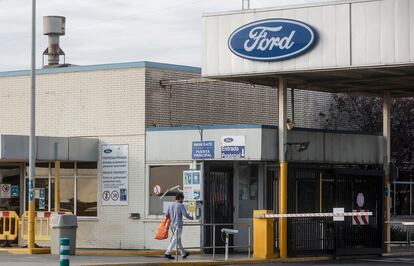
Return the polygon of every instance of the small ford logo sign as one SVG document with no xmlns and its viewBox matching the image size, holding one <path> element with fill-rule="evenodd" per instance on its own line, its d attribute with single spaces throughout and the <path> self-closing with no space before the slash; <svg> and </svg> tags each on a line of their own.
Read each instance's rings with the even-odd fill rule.
<svg viewBox="0 0 414 266">
<path fill-rule="evenodd" d="M 267 19 L 253 22 L 243 26 L 234 31 L 230 36 L 228 40 L 229 49 L 238 56 L 248 59 L 262 61 L 277 61 L 284 60 L 298 56 L 304 53 L 312 48 L 316 42 L 317 36 L 316 31 L 311 26 L 299 21 L 287 19 L 278 19 Z"/>
<path fill-rule="evenodd" d="M 110 149 L 106 149 L 105 148 L 104 153 L 108 154 L 112 152 L 112 150 Z"/>
<path fill-rule="evenodd" d="M 226 138 L 225 137 L 224 142 L 229 143 L 233 142 L 233 138 Z"/>
</svg>

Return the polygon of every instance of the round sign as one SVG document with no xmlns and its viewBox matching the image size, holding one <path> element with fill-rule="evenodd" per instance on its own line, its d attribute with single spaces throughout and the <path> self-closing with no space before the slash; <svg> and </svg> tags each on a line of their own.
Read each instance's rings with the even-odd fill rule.
<svg viewBox="0 0 414 266">
<path fill-rule="evenodd" d="M 10 186 L 8 185 L 2 185 L 1 189 L 2 189 L 3 192 L 8 192 L 10 188 Z"/>
<path fill-rule="evenodd" d="M 156 195 L 160 195 L 161 193 L 161 187 L 159 185 L 155 185 L 153 189 L 154 194 Z"/>
<path fill-rule="evenodd" d="M 117 190 L 113 190 L 111 193 L 111 198 L 113 201 L 117 201 L 119 197 L 119 192 Z"/>
<path fill-rule="evenodd" d="M 106 191 L 103 192 L 102 196 L 103 200 L 108 201 L 110 198 L 110 192 L 106 190 Z"/>
<path fill-rule="evenodd" d="M 358 207 L 362 208 L 364 204 L 364 197 L 363 193 L 358 193 L 357 198 L 357 203 Z"/>
</svg>

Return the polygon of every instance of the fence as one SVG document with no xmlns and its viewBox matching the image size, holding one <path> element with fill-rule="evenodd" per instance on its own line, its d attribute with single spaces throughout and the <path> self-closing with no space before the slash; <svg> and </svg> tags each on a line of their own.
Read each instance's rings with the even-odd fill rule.
<svg viewBox="0 0 414 266">
<path fill-rule="evenodd" d="M 7 245 L 7 240 L 13 240 L 17 239 L 18 235 L 18 233 L 19 217 L 15 211 L 0 211 L 0 240 L 5 240 Z"/>
<path fill-rule="evenodd" d="M 397 226 L 393 228 L 404 228 L 400 231 L 396 230 L 398 232 L 393 234 L 391 234 L 391 239 L 390 241 L 386 241 L 385 243 L 393 245 L 404 245 L 407 247 L 411 247 L 414 241 L 412 241 L 412 235 L 414 232 L 411 227 L 414 226 L 414 222 L 410 221 L 387 221 L 386 223 L 391 225 L 391 226 L 395 225 Z M 404 233 L 404 236 L 400 235 Z M 405 240 L 401 239 L 405 237 Z M 394 239 L 396 238 L 400 239 L 398 240 Z M 393 236 L 394 234 L 394 238 L 393 240 Z M 399 232 L 400 234 L 397 233 Z"/>
<path fill-rule="evenodd" d="M 38 241 L 50 241 L 50 215 L 55 212 L 50 212 L 47 211 L 43 212 L 35 212 L 35 239 Z M 24 212 L 20 220 L 20 234 L 22 239 L 24 240 L 28 240 L 28 212 Z M 71 212 L 60 212 L 57 214 L 71 214 Z"/>
<path fill-rule="evenodd" d="M 225 246 L 216 246 L 216 227 L 220 227 L 225 226 L 234 228 L 235 227 L 247 228 L 247 232 L 248 236 L 247 245 L 229 245 L 229 248 L 245 248 L 247 249 L 248 257 L 249 259 L 251 257 L 251 253 L 252 249 L 251 244 L 251 225 L 246 223 L 215 223 L 217 224 L 211 223 L 206 224 L 196 223 L 198 224 L 188 223 L 190 224 L 185 224 L 183 225 L 187 227 L 190 226 L 198 226 L 202 227 L 202 228 L 211 226 L 213 230 L 212 229 L 213 235 L 212 242 L 213 242 L 211 246 L 184 247 L 184 248 L 189 249 L 212 249 L 213 251 L 212 255 L 213 259 L 214 260 L 215 260 L 216 254 L 216 249 L 225 249 Z M 176 245 L 176 259 L 178 262 L 178 249 L 178 245 Z"/>
<path fill-rule="evenodd" d="M 291 214 L 260 214 L 255 216 L 256 219 L 274 219 L 274 226 L 275 230 L 274 234 L 275 252 L 280 248 L 278 245 L 279 234 L 278 229 L 278 218 L 288 218 L 287 245 L 289 256 L 306 255 L 324 255 L 333 254 L 338 255 L 338 249 L 343 249 L 344 245 L 352 249 L 356 245 L 360 248 L 364 248 L 364 252 L 371 252 L 370 248 L 374 239 L 366 235 L 376 233 L 372 230 L 377 225 L 353 225 L 352 221 L 354 217 L 372 216 L 374 213 L 367 211 L 361 212 L 353 211 L 355 212 L 327 213 L 313 213 Z M 353 227 L 352 232 L 345 231 L 350 235 L 345 235 L 343 228 Z M 343 221 L 334 221 L 333 217 L 343 217 Z"/>
</svg>

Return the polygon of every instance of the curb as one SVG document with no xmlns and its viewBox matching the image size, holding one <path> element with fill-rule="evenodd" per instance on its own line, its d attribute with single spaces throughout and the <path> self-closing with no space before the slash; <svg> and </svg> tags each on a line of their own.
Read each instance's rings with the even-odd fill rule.
<svg viewBox="0 0 414 266">
<path fill-rule="evenodd" d="M 96 250 L 90 249 L 92 250 L 86 249 L 77 249 L 76 252 L 77 255 L 121 255 L 119 256 L 126 255 L 140 255 L 144 256 L 159 255 L 164 255 L 165 251 L 166 250 Z M 201 251 L 191 251 L 191 254 L 198 255 L 203 254 Z M 175 256 L 175 250 L 173 253 Z"/>
<path fill-rule="evenodd" d="M 275 262 L 284 263 L 304 262 L 319 261 L 326 261 L 332 259 L 332 257 L 304 257 L 302 258 L 297 258 L 279 259 L 281 258 L 273 259 L 261 259 L 239 260 L 226 260 L 228 261 L 220 260 L 214 260 L 216 261 L 211 260 L 183 261 L 182 260 L 177 262 L 175 260 L 171 261 L 148 263 L 150 262 L 136 263 L 124 263 L 106 264 L 104 265 L 111 266 L 157 266 L 172 265 L 170 264 L 188 266 L 186 265 L 203 266 L 207 266 L 212 265 L 210 266 L 221 265 L 231 265 L 258 264 L 277 263 Z M 94 264 L 88 264 L 88 266 L 92 266 Z"/>
<path fill-rule="evenodd" d="M 20 255 L 29 254 L 50 254 L 52 249 L 48 248 L 11 248 L 0 248 L 0 251 L 5 252 L 7 252 L 11 254 L 18 254 L 16 255 L 22 254 Z"/>
</svg>

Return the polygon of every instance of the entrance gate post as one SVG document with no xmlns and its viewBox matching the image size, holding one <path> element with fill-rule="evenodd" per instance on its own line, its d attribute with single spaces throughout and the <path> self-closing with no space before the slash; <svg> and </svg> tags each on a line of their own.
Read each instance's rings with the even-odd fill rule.
<svg viewBox="0 0 414 266">
<path fill-rule="evenodd" d="M 286 142 L 287 144 L 287 107 L 286 109 L 287 101 L 287 80 L 280 78 L 278 86 L 278 106 L 279 110 L 278 129 L 278 146 L 280 167 L 279 190 L 279 214 L 287 214 L 287 169 L 286 154 L 285 150 L 287 147 Z M 279 218 L 279 242 L 280 258 L 287 258 L 287 218 Z"/>
<path fill-rule="evenodd" d="M 388 253 L 391 252 L 391 249 L 389 241 L 391 240 L 391 224 L 386 222 L 391 220 L 391 211 L 390 180 L 390 157 L 391 153 L 390 151 L 391 129 L 391 115 L 390 111 L 391 103 L 391 99 L 390 92 L 385 92 L 383 96 L 383 132 L 384 146 L 383 150 L 384 152 L 383 156 L 384 180 L 385 187 L 386 191 L 385 198 L 385 221 L 384 225 L 385 229 L 384 231 L 385 235 L 385 249 L 384 251 Z"/>
</svg>

